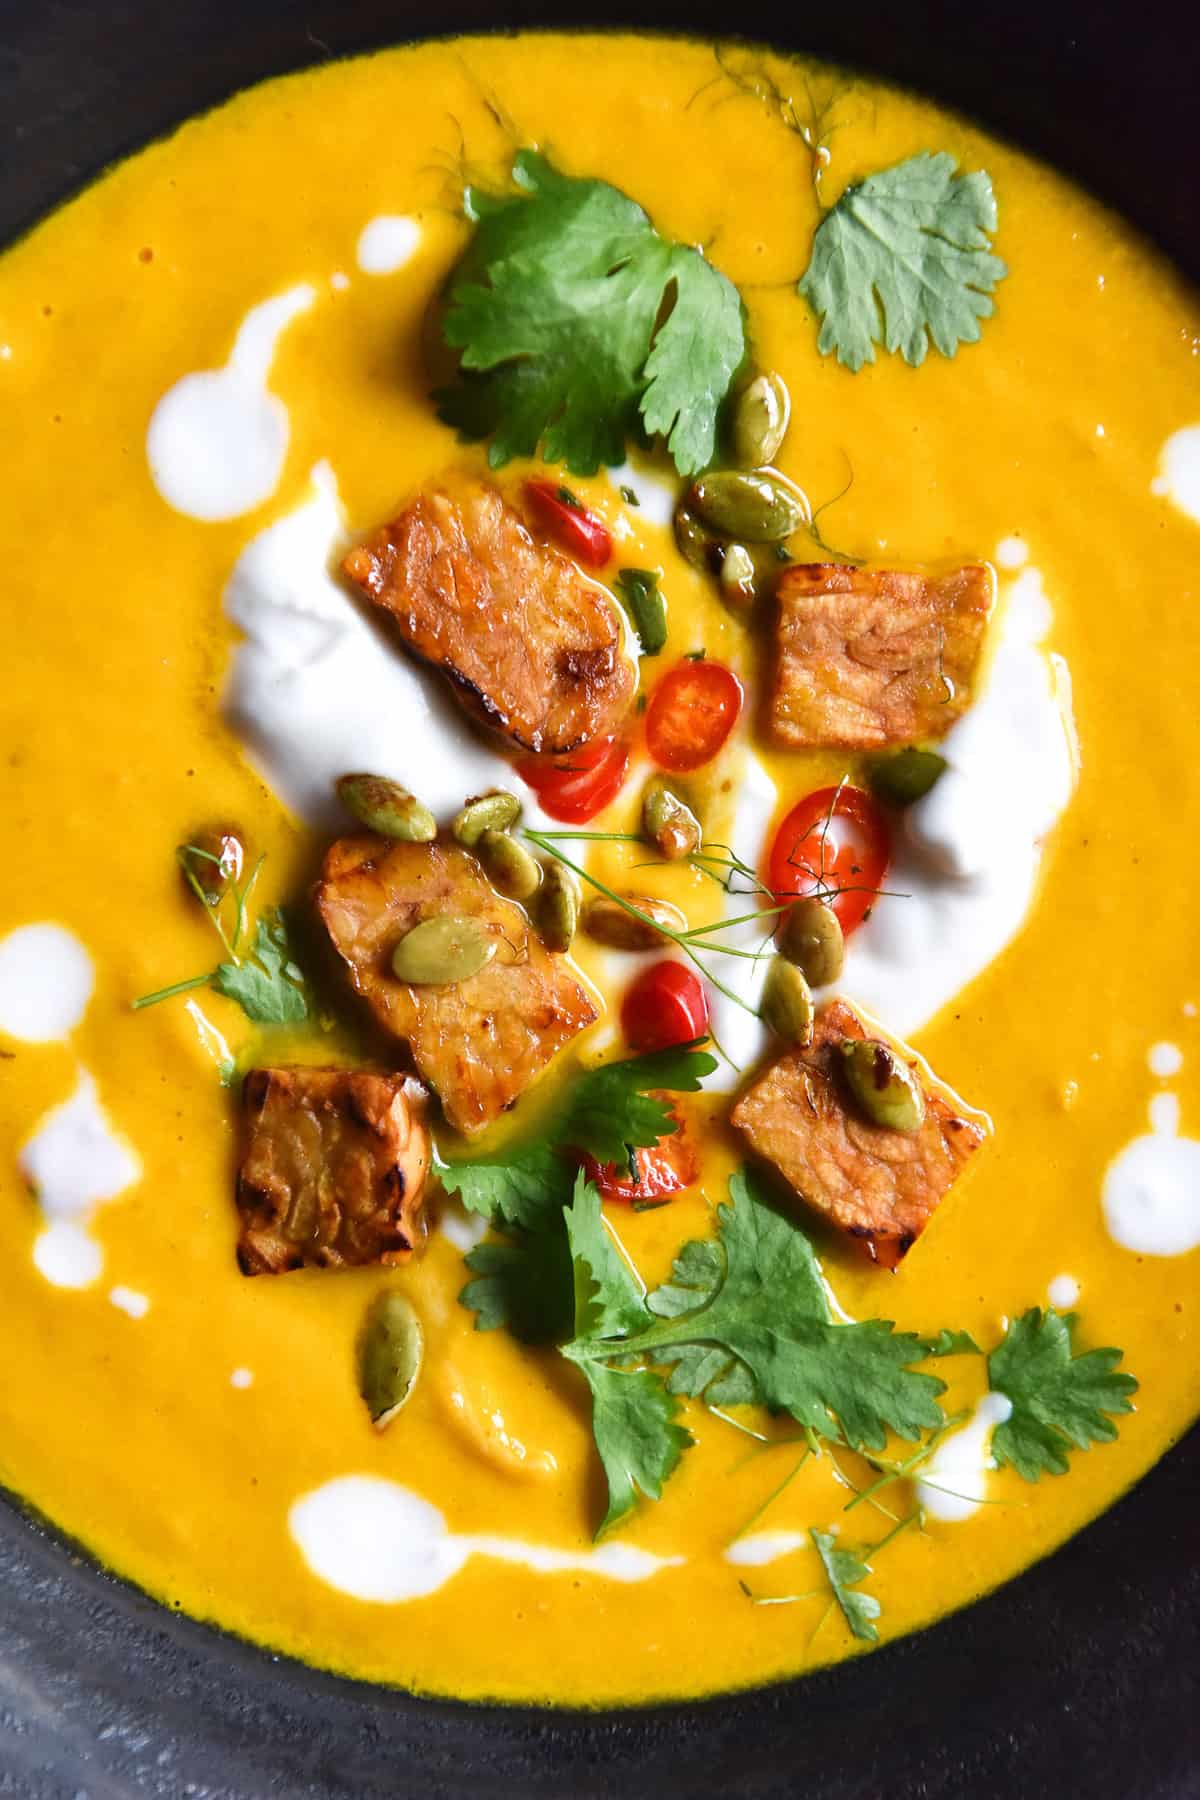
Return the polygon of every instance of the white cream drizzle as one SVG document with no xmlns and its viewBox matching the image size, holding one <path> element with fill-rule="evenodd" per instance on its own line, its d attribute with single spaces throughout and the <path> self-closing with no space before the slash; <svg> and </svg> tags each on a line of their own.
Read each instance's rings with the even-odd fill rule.
<svg viewBox="0 0 1200 1800">
<path fill-rule="evenodd" d="M 671 525 L 678 502 L 680 490 L 678 479 L 651 469 L 640 462 L 628 460 L 624 464 L 607 468 L 606 473 L 611 484 L 618 492 L 625 487 L 636 495 L 638 519 L 649 524 L 662 527 Z"/>
<path fill-rule="evenodd" d="M 1071 1274 L 1063 1273 L 1052 1279 L 1048 1287 L 1048 1297 L 1052 1305 L 1059 1311 L 1068 1311 L 1076 1305 L 1080 1296 L 1080 1284 Z"/>
<path fill-rule="evenodd" d="M 82 1020 L 94 987 L 94 968 L 87 950 L 71 931 L 53 922 L 35 922 L 14 929 L 0 941 L 0 1031 L 31 1044 L 64 1041 Z"/>
<path fill-rule="evenodd" d="M 1200 1141 L 1179 1135 L 1179 1101 L 1175 1094 L 1163 1092 L 1153 1095 L 1149 1108 L 1151 1132 L 1129 1142 L 1109 1164 L 1102 1184 L 1101 1209 L 1109 1236 L 1122 1248 L 1137 1254 L 1164 1257 L 1183 1255 L 1200 1246 Z"/>
<path fill-rule="evenodd" d="M 1152 1074 L 1160 1079 L 1169 1079 L 1181 1070 L 1183 1063 L 1183 1054 L 1180 1047 L 1170 1042 L 1163 1041 L 1153 1044 L 1147 1055 L 1147 1064 Z"/>
<path fill-rule="evenodd" d="M 928 796 L 907 811 L 888 876 L 889 893 L 878 900 L 869 919 L 850 941 L 841 989 L 901 1036 L 916 1031 L 994 959 L 1020 928 L 1034 895 L 1044 841 L 1069 801 L 1077 774 L 1065 665 L 1051 661 L 1041 647 L 1052 618 L 1037 569 L 1028 566 L 1010 585 L 991 664 L 978 698 L 939 746 L 950 765 Z"/>
<path fill-rule="evenodd" d="M 247 636 L 235 654 L 225 702 L 229 719 L 263 777 L 296 814 L 319 829 L 345 823 L 333 791 L 338 776 L 361 769 L 393 778 L 412 790 L 444 820 L 458 810 L 467 796 L 495 786 L 512 788 L 516 780 L 511 765 L 472 735 L 438 676 L 421 668 L 374 627 L 330 570 L 346 539 L 334 473 L 324 461 L 312 470 L 312 497 L 252 539 L 236 563 L 224 594 L 225 611 Z M 528 792 L 525 815 L 531 822 L 548 823 Z"/>
<path fill-rule="evenodd" d="M 416 219 L 406 215 L 379 215 L 368 222 L 359 236 L 356 251 L 357 265 L 364 273 L 375 276 L 390 275 L 400 270 L 412 259 L 421 241 L 421 227 Z"/>
<path fill-rule="evenodd" d="M 1200 524 L 1200 423 L 1182 428 L 1165 441 L 1160 454 L 1159 472 L 1151 484 L 1152 492 L 1168 499 L 1191 519 Z"/>
<path fill-rule="evenodd" d="M 453 1247 L 465 1255 L 478 1246 L 490 1229 L 490 1221 L 482 1215 L 468 1211 L 457 1197 L 447 1197 L 443 1203 L 439 1223 L 439 1229 Z"/>
<path fill-rule="evenodd" d="M 33 1259 L 41 1274 L 55 1285 L 73 1288 L 91 1285 L 103 1268 L 102 1250 L 88 1234 L 88 1222 L 95 1206 L 116 1197 L 140 1178 L 141 1166 L 132 1149 L 114 1132 L 101 1106 L 95 1081 L 88 1071 L 80 1069 L 75 1093 L 46 1114 L 18 1154 L 18 1165 L 34 1192 L 47 1225 L 34 1242 Z"/>
<path fill-rule="evenodd" d="M 723 1559 L 729 1564 L 740 1567 L 760 1567 L 782 1558 L 810 1545 L 810 1539 L 804 1533 L 782 1530 L 766 1530 L 737 1539 L 724 1550 Z"/>
<path fill-rule="evenodd" d="M 252 308 L 242 319 L 228 363 L 218 369 L 192 372 L 182 377 L 159 401 L 149 423 L 145 448 L 151 476 L 164 501 L 180 514 L 208 523 L 234 518 L 252 510 L 272 497 L 282 474 L 291 430 L 287 408 L 266 386 L 281 332 L 315 302 L 316 289 L 303 283 Z"/>
<path fill-rule="evenodd" d="M 135 1321 L 145 1317 L 150 1309 L 150 1300 L 145 1294 L 126 1286 L 118 1284 L 110 1290 L 109 1299 L 112 1305 Z"/>
<path fill-rule="evenodd" d="M 289 1510 L 289 1529 L 311 1573 L 337 1591 L 364 1602 L 393 1605 L 432 1594 L 450 1581 L 474 1555 L 520 1564 L 540 1574 L 583 1572 L 626 1583 L 644 1580 L 684 1559 L 659 1557 L 629 1545 L 614 1542 L 586 1550 L 559 1550 L 493 1534 L 463 1535 L 451 1533 L 443 1515 L 425 1499 L 397 1483 L 374 1475 L 349 1475 L 333 1479 L 300 1497 Z"/>
<path fill-rule="evenodd" d="M 991 1438 L 996 1426 L 1011 1418 L 1013 1404 L 1004 1394 L 996 1392 L 985 1395 L 978 1404 L 970 1421 L 944 1438 L 922 1468 L 914 1484 L 917 1501 L 931 1517 L 944 1522 L 961 1521 L 976 1512 L 986 1496 L 987 1474 L 995 1465 L 991 1453 Z"/>
</svg>

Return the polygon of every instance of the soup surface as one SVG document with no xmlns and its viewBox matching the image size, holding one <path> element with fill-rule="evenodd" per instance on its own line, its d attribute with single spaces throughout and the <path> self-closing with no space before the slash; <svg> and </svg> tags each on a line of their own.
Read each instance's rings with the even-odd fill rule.
<svg viewBox="0 0 1200 1800">
<path fill-rule="evenodd" d="M 113 170 L 0 261 L 0 390 L 8 423 L 0 996 L 1 1481 L 162 1601 L 317 1664 L 430 1692 L 568 1703 L 639 1702 L 766 1681 L 855 1653 L 963 1604 L 1056 1546 L 1149 1468 L 1197 1411 L 1200 1046 L 1191 822 L 1200 812 L 1192 691 L 1200 661 L 1200 310 L 1145 242 L 1051 173 L 922 100 L 813 64 L 654 38 L 534 36 L 426 44 L 265 84 Z M 490 508 L 496 604 L 456 647 L 443 633 L 467 586 L 433 541 Z M 370 938 L 373 894 L 426 891 L 439 854 L 455 943 Z M 799 895 L 846 939 L 841 969 L 772 961 L 771 927 Z M 398 843 L 363 837 L 344 809 L 333 783 L 360 770 L 398 782 L 437 818 L 347 797 Z M 496 788 L 524 803 L 511 834 L 463 849 L 448 830 L 467 798 Z M 384 1213 L 333 1253 L 307 1214 L 377 1180 Z M 385 617 L 385 564 L 425 531 L 434 545 L 419 622 L 412 575 Z M 655 778 L 689 808 L 681 839 L 647 840 L 643 797 Z M 379 1071 L 384 1087 L 314 1089 L 309 1067 Z M 667 1045 L 667 1058 L 596 1089 L 594 1070 Z M 441 1106 L 393 1080 L 405 1041 Z M 453 1002 L 494 978 L 498 1011 Z M 407 512 L 439 483 L 448 512 Z M 932 1131 L 937 1163 L 903 1174 Z"/>
</svg>

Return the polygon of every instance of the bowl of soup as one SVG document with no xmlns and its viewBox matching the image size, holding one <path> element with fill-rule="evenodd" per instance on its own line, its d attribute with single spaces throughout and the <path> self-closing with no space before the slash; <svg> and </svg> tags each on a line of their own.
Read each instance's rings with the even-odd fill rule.
<svg viewBox="0 0 1200 1800">
<path fill-rule="evenodd" d="M 1179 845 L 1197 804 L 1190 695 L 1200 494 L 1196 293 L 1134 229 L 1025 152 L 917 93 L 798 54 L 731 40 L 543 31 L 415 42 L 260 83 L 119 163 L 11 245 L 0 264 L 0 370 L 10 423 L 6 715 L 10 873 L 0 909 L 3 1309 L 0 1481 L 21 1503 L 153 1601 L 315 1671 L 435 1700 L 572 1711 L 694 1702 L 857 1663 L 1019 1575 L 1101 1514 L 1183 1435 L 1196 1412 L 1199 976 Z"/>
</svg>

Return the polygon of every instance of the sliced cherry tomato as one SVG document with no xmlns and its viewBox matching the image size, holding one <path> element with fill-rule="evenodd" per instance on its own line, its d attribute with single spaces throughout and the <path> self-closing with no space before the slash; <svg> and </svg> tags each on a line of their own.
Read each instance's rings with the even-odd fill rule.
<svg viewBox="0 0 1200 1800">
<path fill-rule="evenodd" d="M 603 1199 L 634 1203 L 652 1202 L 663 1199 L 690 1186 L 696 1179 L 698 1167 L 694 1148 L 677 1113 L 672 1109 L 677 1128 L 673 1134 L 660 1139 L 656 1145 L 634 1150 L 636 1180 L 627 1166 L 616 1164 L 601 1165 L 589 1155 L 582 1158 L 586 1177 L 597 1186 Z M 658 1094 L 656 1098 L 665 1099 L 666 1095 Z"/>
<path fill-rule="evenodd" d="M 885 880 L 891 852 L 891 836 L 885 816 L 869 793 L 844 784 L 839 788 L 828 787 L 812 792 L 791 809 L 778 829 L 770 854 L 767 881 L 778 900 L 815 895 L 828 900 L 846 934 L 863 922 Z"/>
<path fill-rule="evenodd" d="M 597 515 L 583 505 L 566 487 L 545 480 L 527 480 L 523 487 L 529 509 L 537 523 L 575 557 L 590 568 L 603 568 L 613 557 L 613 540 L 608 527 Z"/>
<path fill-rule="evenodd" d="M 624 782 L 629 766 L 629 746 L 617 736 L 599 739 L 559 758 L 527 757 L 516 763 L 517 773 L 536 793 L 545 812 L 560 822 L 581 823 L 591 819 L 613 800 Z"/>
<path fill-rule="evenodd" d="M 724 744 L 737 720 L 744 699 L 741 683 L 731 670 L 717 661 L 687 659 L 674 667 L 656 686 L 649 700 L 645 723 L 647 748 L 657 764 L 675 772 L 693 771 L 712 759 Z"/>
<path fill-rule="evenodd" d="M 638 1052 L 657 1051 L 705 1037 L 709 1026 L 709 1007 L 705 988 L 694 971 L 676 960 L 663 960 L 648 966 L 633 982 L 626 992 L 622 1007 L 622 1025 L 627 1042 Z"/>
</svg>

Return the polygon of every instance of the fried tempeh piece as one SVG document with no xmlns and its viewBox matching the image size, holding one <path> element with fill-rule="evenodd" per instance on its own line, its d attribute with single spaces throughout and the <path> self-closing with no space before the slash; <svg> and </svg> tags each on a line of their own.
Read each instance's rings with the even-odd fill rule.
<svg viewBox="0 0 1200 1800">
<path fill-rule="evenodd" d="M 774 681 L 767 708 L 767 727 L 776 744 L 789 748 L 877 749 L 941 737 L 969 706 L 972 682 L 994 596 L 994 577 L 986 565 L 967 565 L 939 577 L 834 564 L 810 564 L 790 567 L 779 582 Z"/>
<path fill-rule="evenodd" d="M 430 1149 L 423 1092 L 411 1078 L 340 1069 L 298 1067 L 252 1070 L 243 1083 L 243 1141 L 236 1195 L 241 1224 L 237 1258 L 244 1274 L 276 1274 L 306 1266 L 336 1267 L 402 1263 L 423 1243 L 427 1231 L 423 1213 Z"/>
<path fill-rule="evenodd" d="M 407 1043 L 419 1073 L 438 1094 L 449 1123 L 463 1133 L 479 1132 L 514 1102 L 570 1040 L 596 1018 L 596 1008 L 565 958 L 544 948 L 521 908 L 494 892 L 473 855 L 452 843 L 417 844 L 364 837 L 339 840 L 329 850 L 315 895 L 318 911 L 360 994 L 364 996 L 381 1024 Z M 497 942 L 497 953 L 479 973 L 449 985 L 407 984 L 392 974 L 391 955 L 398 941 L 419 922 L 441 914 L 476 920 Z"/>
<path fill-rule="evenodd" d="M 636 668 L 624 652 L 621 620 L 607 592 L 557 549 L 535 540 L 517 511 L 490 485 L 461 478 L 424 489 L 401 514 L 344 558 L 343 571 L 390 616 L 408 648 L 448 676 L 461 703 L 479 719 L 523 749 L 540 754 L 561 754 L 616 731 L 630 708 L 637 682 Z"/>
<path fill-rule="evenodd" d="M 843 1039 L 871 1036 L 854 1009 L 837 999 L 818 1012 L 812 1046 L 784 1054 L 743 1094 L 731 1118 L 756 1152 L 774 1165 L 800 1196 L 838 1228 L 860 1241 L 875 1262 L 893 1269 L 910 1248 L 966 1164 L 987 1137 L 991 1124 L 981 1115 L 963 1112 L 948 1094 L 928 1086 L 911 1055 L 905 1059 L 921 1082 L 926 1102 L 925 1121 L 916 1133 L 902 1133 L 869 1123 L 854 1106 L 837 1065 L 836 1045 Z"/>
</svg>

